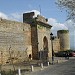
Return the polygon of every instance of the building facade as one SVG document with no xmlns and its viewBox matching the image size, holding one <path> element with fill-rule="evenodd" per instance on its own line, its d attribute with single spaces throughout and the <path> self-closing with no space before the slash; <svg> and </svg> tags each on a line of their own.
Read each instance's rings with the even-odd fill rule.
<svg viewBox="0 0 75 75">
<path fill-rule="evenodd" d="M 47 19 L 45 19 L 45 18 L 41 16 L 37 16 L 36 18 L 33 18 L 34 14 L 34 12 L 30 12 L 32 13 L 27 13 L 23 14 L 23 23 L 14 21 L 7 20 L 3 19 L 0 19 L 0 62 L 1 64 L 12 63 L 13 60 L 13 63 L 26 61 L 27 60 L 30 58 L 31 60 L 31 58 L 34 59 L 44 59 L 48 60 L 46 59 L 51 58 L 52 55 L 51 48 L 52 50 L 51 45 L 50 34 L 50 30 L 52 26 L 48 24 L 47 23 Z"/>
<path fill-rule="evenodd" d="M 51 50 L 51 46 L 50 33 L 51 31 L 50 30 L 52 26 L 47 23 L 47 19 L 46 19 L 43 17 L 39 15 L 35 18 L 33 18 L 34 14 L 34 12 L 30 13 L 27 13 L 23 14 L 23 19 L 24 17 L 23 22 L 29 23 L 31 26 L 31 36 L 32 50 L 32 58 L 35 59 L 39 59 L 37 58 L 43 59 L 47 59 L 51 57 L 52 56 L 51 52 L 52 54 Z"/>
<path fill-rule="evenodd" d="M 23 16 L 23 23 L 14 21 L 7 20 L 3 19 L 0 19 L 0 64 L 14 63 L 20 62 L 27 61 L 30 59 L 41 60 L 47 60 L 51 61 L 52 53 L 52 47 L 50 38 L 51 28 L 52 26 L 47 23 L 47 19 L 43 17 L 40 15 L 39 15 L 36 17 L 34 17 L 35 13 L 33 12 L 29 12 L 31 13 L 24 13 Z M 53 49 L 56 53 L 57 52 L 60 50 L 66 50 L 70 48 L 69 43 L 70 45 L 68 33 L 64 34 L 66 33 L 61 33 L 61 31 L 58 31 L 58 37 L 55 37 L 53 41 Z M 62 46 L 63 44 L 63 48 Z"/>
</svg>

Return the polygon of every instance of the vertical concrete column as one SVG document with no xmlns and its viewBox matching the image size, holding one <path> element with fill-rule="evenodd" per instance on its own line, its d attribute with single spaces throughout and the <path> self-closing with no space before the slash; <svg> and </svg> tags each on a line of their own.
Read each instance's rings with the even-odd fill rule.
<svg viewBox="0 0 75 75">
<path fill-rule="evenodd" d="M 34 71 L 34 68 L 32 64 L 31 67 L 31 71 Z"/>
<path fill-rule="evenodd" d="M 49 67 L 49 62 L 47 62 L 47 63 Z"/>
<path fill-rule="evenodd" d="M 41 63 L 41 68 L 43 68 L 43 63 Z"/>
<path fill-rule="evenodd" d="M 19 67 L 18 71 L 18 75 L 21 75 L 21 71 Z"/>
<path fill-rule="evenodd" d="M 57 63 L 59 63 L 59 60 L 57 60 Z"/>
</svg>

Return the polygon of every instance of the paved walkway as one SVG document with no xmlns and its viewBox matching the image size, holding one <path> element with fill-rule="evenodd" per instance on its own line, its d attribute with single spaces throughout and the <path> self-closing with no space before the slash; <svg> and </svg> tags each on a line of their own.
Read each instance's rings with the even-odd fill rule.
<svg viewBox="0 0 75 75">
<path fill-rule="evenodd" d="M 39 71 L 36 71 L 26 74 L 23 75 L 75 75 L 75 58 L 70 58 L 69 60 L 63 63 L 61 63 L 53 65 L 48 66 L 47 68 Z"/>
<path fill-rule="evenodd" d="M 15 68 L 16 70 L 20 68 L 21 70 L 22 75 L 26 74 L 26 75 L 32 72 L 33 71 L 34 72 L 38 71 L 43 70 L 46 68 L 48 68 L 48 64 L 51 68 L 52 65 L 47 62 L 46 62 L 42 64 L 41 63 L 40 65 L 40 61 L 33 60 L 30 62 L 26 62 L 15 65 Z M 69 60 L 67 60 L 63 57 L 54 57 L 54 64 L 57 64 L 67 61 Z M 13 69 L 13 66 L 11 65 L 6 65 L 1 68 L 5 69 Z M 72 59 L 74 58 L 69 58 Z M 37 63 L 38 61 L 39 63 Z M 32 65 L 32 69 L 31 67 Z"/>
<path fill-rule="evenodd" d="M 48 62 L 47 62 L 43 64 L 43 68 L 40 64 L 40 63 L 37 65 L 33 64 L 33 72 L 35 72 L 43 70 L 49 67 L 49 66 L 52 67 L 53 65 L 52 64 L 48 64 Z M 54 64 L 57 64 L 68 61 L 68 60 L 63 57 L 54 57 L 55 61 L 54 59 Z M 24 72 L 23 74 L 29 75 L 32 71 L 31 72 L 31 67 L 29 72 Z M 35 62 L 34 61 L 34 63 L 35 63 Z"/>
</svg>

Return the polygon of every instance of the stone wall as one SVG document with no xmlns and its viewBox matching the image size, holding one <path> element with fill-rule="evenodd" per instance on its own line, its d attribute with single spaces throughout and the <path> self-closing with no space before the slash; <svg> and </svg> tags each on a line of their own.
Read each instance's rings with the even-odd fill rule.
<svg viewBox="0 0 75 75">
<path fill-rule="evenodd" d="M 26 59 L 30 53 L 32 56 L 32 52 L 31 39 L 31 28 L 29 24 L 18 22 L 8 20 L 2 19 L 0 19 L 0 63 L 7 63 L 5 62 L 11 63 L 8 61 L 12 61 L 9 59 L 11 58 L 15 61 L 13 62 L 21 61 L 22 59 L 22 61 L 26 60 Z"/>
<path fill-rule="evenodd" d="M 53 49 L 56 54 L 59 50 L 60 52 L 60 39 L 58 37 L 54 37 L 53 44 Z"/>
<path fill-rule="evenodd" d="M 65 50 L 69 50 L 70 48 L 70 38 L 69 31 L 67 30 L 61 30 L 57 31 L 57 34 L 60 39 L 60 50 L 65 51 Z"/>
<path fill-rule="evenodd" d="M 48 53 L 47 51 L 48 55 L 48 58 L 51 58 L 52 54 L 51 42 L 50 37 L 50 31 L 51 33 L 50 28 L 43 26 L 40 24 L 41 25 L 37 25 L 37 29 L 38 37 L 38 52 L 43 52 L 40 54 L 42 54 L 40 58 L 42 59 L 42 56 L 44 58 L 45 57 L 44 50 L 44 45 L 46 44 L 47 46 L 48 44 Z M 44 44 L 44 39 L 46 36 L 46 43 Z"/>
<path fill-rule="evenodd" d="M 32 55 L 33 59 L 39 59 L 40 57 L 39 58 L 40 51 L 42 54 L 41 53 L 41 57 L 46 57 L 47 58 L 52 56 L 52 51 L 51 53 L 52 49 L 51 51 L 51 45 L 50 34 L 50 30 L 52 26 L 47 23 L 47 19 L 44 19 L 46 18 L 40 15 L 36 15 L 38 16 L 34 17 L 34 12 L 30 12 L 28 13 L 24 13 L 23 16 L 23 22 L 29 23 L 31 26 L 31 35 L 32 49 Z M 46 48 L 47 50 L 44 49 L 44 46 L 48 46 Z M 42 52 L 40 50 L 42 49 Z M 45 42 L 44 40 L 45 38 Z"/>
<path fill-rule="evenodd" d="M 37 29 L 37 25 L 35 24 L 33 25 L 32 23 L 31 30 L 31 37 L 32 49 L 32 55 L 33 59 L 38 59 L 38 38 Z"/>
</svg>

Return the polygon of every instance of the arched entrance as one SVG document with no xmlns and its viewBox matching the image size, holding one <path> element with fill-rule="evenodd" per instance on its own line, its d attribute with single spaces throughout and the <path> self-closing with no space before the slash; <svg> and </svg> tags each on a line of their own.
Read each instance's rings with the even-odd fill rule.
<svg viewBox="0 0 75 75">
<path fill-rule="evenodd" d="M 48 41 L 46 36 L 44 36 L 43 41 L 43 58 L 47 60 L 48 56 Z"/>
</svg>

